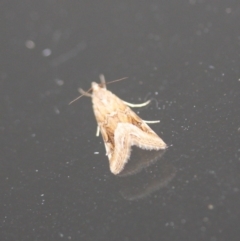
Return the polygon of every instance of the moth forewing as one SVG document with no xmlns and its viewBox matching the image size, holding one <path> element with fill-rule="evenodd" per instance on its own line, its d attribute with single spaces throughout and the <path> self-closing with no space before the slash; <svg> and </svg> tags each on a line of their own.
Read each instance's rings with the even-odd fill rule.
<svg viewBox="0 0 240 241">
<path fill-rule="evenodd" d="M 113 174 L 118 174 L 122 171 L 130 156 L 131 146 L 136 146 L 142 149 L 151 150 L 155 150 L 166 149 L 167 146 L 161 138 L 137 115 L 133 112 L 127 104 L 115 95 L 106 89 L 105 81 L 103 76 L 101 76 L 101 83 L 92 82 L 92 95 L 91 93 L 94 113 L 105 145 L 106 153 L 109 159 L 110 169 Z M 134 106 L 134 103 L 129 105 Z M 143 106 L 144 103 L 139 105 Z"/>
<path fill-rule="evenodd" d="M 142 131 L 141 129 L 130 123 L 118 123 L 118 125 L 115 131 L 114 142 L 115 140 L 115 147 L 113 155 L 111 159 L 110 160 L 110 168 L 113 173 L 116 174 L 120 173 L 123 170 L 124 166 L 127 162 L 130 155 L 131 147 L 132 146 L 134 145 L 142 149 L 151 150 L 155 150 L 164 149 L 166 148 L 166 144 L 153 132 L 149 133 Z"/>
</svg>

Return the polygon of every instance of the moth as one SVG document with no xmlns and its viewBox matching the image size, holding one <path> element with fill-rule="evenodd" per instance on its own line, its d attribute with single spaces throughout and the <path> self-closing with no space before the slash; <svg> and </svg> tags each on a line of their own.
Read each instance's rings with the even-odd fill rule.
<svg viewBox="0 0 240 241">
<path fill-rule="evenodd" d="M 156 150 L 165 149 L 168 147 L 165 143 L 146 123 L 155 123 L 160 121 L 144 121 L 135 113 L 129 107 L 141 107 L 150 103 L 150 101 L 140 104 L 131 104 L 120 99 L 106 88 L 106 82 L 104 76 L 100 75 L 100 83 L 92 82 L 91 87 L 92 92 L 91 94 L 81 89 L 78 90 L 82 95 L 91 97 L 92 99 L 93 109 L 97 123 L 97 137 L 99 134 L 99 130 L 100 130 L 105 146 L 107 156 L 108 156 L 111 172 L 116 175 L 122 171 L 130 156 L 131 150 L 131 146 L 136 146 L 142 149 L 151 150 Z M 70 104 L 76 100 L 75 98 Z"/>
</svg>

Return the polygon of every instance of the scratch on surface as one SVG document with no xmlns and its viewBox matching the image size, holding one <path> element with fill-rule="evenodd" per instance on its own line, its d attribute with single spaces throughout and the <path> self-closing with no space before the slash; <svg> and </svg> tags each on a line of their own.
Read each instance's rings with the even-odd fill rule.
<svg viewBox="0 0 240 241">
<path fill-rule="evenodd" d="M 79 43 L 73 48 L 67 52 L 64 53 L 54 59 L 50 62 L 51 65 L 55 67 L 60 65 L 64 63 L 72 58 L 73 58 L 78 55 L 78 53 L 85 50 L 87 45 L 86 44 L 85 42 L 81 42 Z"/>
</svg>

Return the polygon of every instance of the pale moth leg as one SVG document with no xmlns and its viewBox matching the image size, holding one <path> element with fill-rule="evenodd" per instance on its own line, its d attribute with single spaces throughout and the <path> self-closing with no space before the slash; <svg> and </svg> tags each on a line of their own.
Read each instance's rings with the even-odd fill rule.
<svg viewBox="0 0 240 241">
<path fill-rule="evenodd" d="M 96 136 L 98 137 L 100 133 L 100 129 L 98 125 L 97 127 Z"/>
<path fill-rule="evenodd" d="M 137 107 L 142 107 L 147 105 L 152 101 L 150 100 L 147 101 L 143 103 L 137 104 L 135 104 L 124 101 L 123 102 L 130 107 L 134 107 L 132 108 Z"/>
<path fill-rule="evenodd" d="M 123 102 L 127 105 L 134 108 L 135 107 L 142 107 L 147 105 L 152 101 L 150 100 L 149 100 L 145 102 L 140 104 L 135 104 L 124 101 Z M 99 76 L 101 84 L 102 84 L 102 87 L 106 89 L 106 82 L 105 78 L 103 74 L 100 74 Z"/>
<path fill-rule="evenodd" d="M 143 103 L 138 104 L 134 104 L 124 101 L 123 102 L 127 105 L 134 108 L 135 107 L 142 107 L 147 105 L 152 101 L 150 100 L 147 101 Z M 160 121 L 161 120 L 152 121 L 142 120 L 146 123 L 152 124 L 155 123 L 159 123 Z"/>
<path fill-rule="evenodd" d="M 124 101 L 123 102 L 127 105 L 134 108 L 135 107 L 142 107 L 147 105 L 152 101 L 150 100 L 149 100 L 145 102 L 140 104 L 134 104 Z M 105 78 L 103 74 L 100 74 L 99 76 L 101 84 L 102 84 L 102 87 L 106 89 L 106 82 Z"/>
<path fill-rule="evenodd" d="M 144 122 L 149 124 L 160 123 L 160 120 L 148 121 L 150 120 L 141 120 Z"/>
</svg>

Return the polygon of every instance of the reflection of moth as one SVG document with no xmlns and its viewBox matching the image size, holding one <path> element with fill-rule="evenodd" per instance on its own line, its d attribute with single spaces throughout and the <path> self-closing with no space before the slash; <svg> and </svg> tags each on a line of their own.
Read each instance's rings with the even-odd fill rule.
<svg viewBox="0 0 240 241">
<path fill-rule="evenodd" d="M 145 123 L 148 121 L 144 121 L 132 111 L 129 107 L 140 107 L 148 104 L 151 101 L 141 104 L 132 104 L 125 102 L 106 89 L 106 83 L 103 75 L 100 76 L 101 83 L 92 82 L 92 95 L 86 92 L 81 89 L 79 90 L 82 95 L 89 96 L 92 98 L 93 108 L 95 116 L 97 121 L 98 127 L 97 135 L 99 135 L 99 129 L 100 129 L 106 149 L 106 155 L 109 157 L 110 169 L 113 174 L 117 174 L 122 171 L 129 158 L 132 146 L 134 145 L 142 149 L 151 150 L 155 150 L 166 149 L 166 145 L 162 139 Z"/>
<path fill-rule="evenodd" d="M 144 198 L 169 185 L 169 184 L 173 179 L 176 175 L 176 168 L 170 164 L 168 160 L 158 160 L 157 164 L 147 167 L 144 172 L 139 173 L 136 175 L 128 176 L 117 180 L 119 184 L 120 188 L 120 192 L 123 198 L 131 201 L 140 199 Z M 164 153 L 160 153 L 160 157 Z M 127 164 L 126 167 L 123 172 L 127 169 Z M 162 152 L 162 150 L 159 151 Z"/>
</svg>

